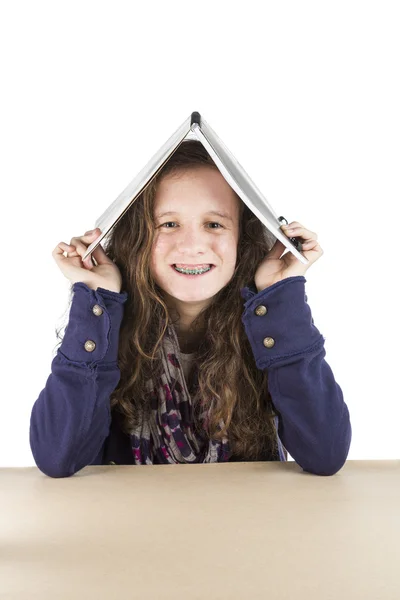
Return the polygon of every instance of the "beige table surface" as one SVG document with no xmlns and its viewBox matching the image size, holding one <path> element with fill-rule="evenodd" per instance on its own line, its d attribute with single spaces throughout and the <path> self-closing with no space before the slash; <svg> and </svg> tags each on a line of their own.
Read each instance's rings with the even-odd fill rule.
<svg viewBox="0 0 400 600">
<path fill-rule="evenodd" d="M 400 600 L 400 460 L 384 461 L 348 461 L 340 472 L 328 478 L 304 473 L 295 463 L 266 462 L 218 464 L 87 467 L 71 478 L 53 479 L 45 476 L 36 468 L 0 468 L 0 598 L 8 600 L 107 599 L 137 598 L 143 600 L 196 599 L 379 600 Z"/>
</svg>

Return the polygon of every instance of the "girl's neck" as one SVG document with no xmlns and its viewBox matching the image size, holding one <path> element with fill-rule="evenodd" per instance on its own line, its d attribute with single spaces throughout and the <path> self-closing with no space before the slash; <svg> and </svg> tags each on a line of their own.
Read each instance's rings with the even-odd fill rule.
<svg viewBox="0 0 400 600">
<path fill-rule="evenodd" d="M 182 332 L 178 330 L 176 331 L 179 343 L 180 351 L 185 354 L 189 354 L 193 353 L 197 351 L 202 337 L 199 333 L 186 332 Z"/>
</svg>

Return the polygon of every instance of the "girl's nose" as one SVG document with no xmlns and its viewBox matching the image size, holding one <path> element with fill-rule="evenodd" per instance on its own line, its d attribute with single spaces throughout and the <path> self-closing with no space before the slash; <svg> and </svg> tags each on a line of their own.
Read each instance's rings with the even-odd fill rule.
<svg viewBox="0 0 400 600">
<path fill-rule="evenodd" d="M 177 241 L 177 247 L 181 252 L 190 250 L 191 251 L 195 250 L 197 251 L 205 248 L 207 244 L 206 239 L 207 239 L 203 232 L 192 228 L 181 233 Z"/>
</svg>

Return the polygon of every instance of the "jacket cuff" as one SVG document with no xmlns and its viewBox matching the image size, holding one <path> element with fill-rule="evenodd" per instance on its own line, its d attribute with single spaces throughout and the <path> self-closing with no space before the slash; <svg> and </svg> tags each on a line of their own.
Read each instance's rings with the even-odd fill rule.
<svg viewBox="0 0 400 600">
<path fill-rule="evenodd" d="M 245 300 L 242 321 L 252 348 L 257 368 L 262 369 L 293 356 L 309 352 L 318 346 L 323 346 L 324 338 L 315 326 L 305 292 L 305 284 L 306 280 L 304 276 L 297 276 L 284 279 L 257 293 L 247 288 L 242 288 L 241 293 Z"/>
<path fill-rule="evenodd" d="M 62 343 L 58 349 L 59 353 L 71 362 L 88 364 L 93 365 L 99 363 L 112 363 L 118 360 L 119 331 L 124 311 L 124 305 L 128 297 L 127 292 L 118 293 L 98 287 L 95 291 L 82 282 L 76 282 L 72 288 L 74 293 L 70 309 L 69 319 Z"/>
</svg>

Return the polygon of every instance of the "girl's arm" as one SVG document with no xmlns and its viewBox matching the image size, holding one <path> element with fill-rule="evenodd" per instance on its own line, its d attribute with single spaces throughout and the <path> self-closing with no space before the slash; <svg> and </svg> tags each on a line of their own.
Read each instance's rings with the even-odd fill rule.
<svg viewBox="0 0 400 600">
<path fill-rule="evenodd" d="M 305 276 L 295 276 L 286 278 L 257 293 L 253 292 L 248 288 L 243 288 L 241 292 L 245 302 L 242 320 L 252 348 L 257 367 L 261 369 L 268 368 L 268 387 L 279 418 L 278 434 L 284 446 L 297 463 L 306 471 L 320 475 L 332 475 L 342 467 L 348 455 L 352 433 L 348 409 L 343 399 L 342 390 L 336 381 L 329 365 L 325 360 L 324 338 L 315 326 L 305 292 Z"/>
<path fill-rule="evenodd" d="M 88 465 L 100 461 L 102 448 L 109 433 L 111 423 L 110 396 L 120 380 L 120 372 L 117 363 L 119 334 L 127 293 L 118 293 L 100 288 L 94 291 L 81 281 L 73 285 L 73 296 L 68 323 L 63 340 L 51 365 L 51 373 L 32 410 L 30 422 L 30 445 L 36 464 L 43 473 L 52 477 L 67 477 Z"/>
</svg>

